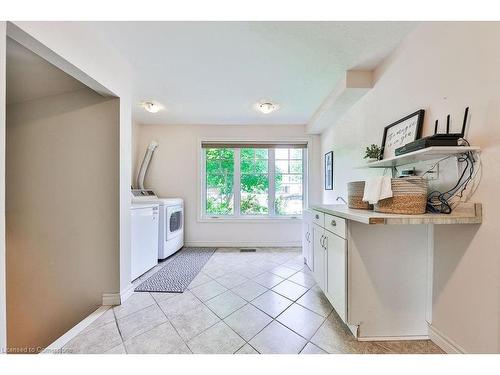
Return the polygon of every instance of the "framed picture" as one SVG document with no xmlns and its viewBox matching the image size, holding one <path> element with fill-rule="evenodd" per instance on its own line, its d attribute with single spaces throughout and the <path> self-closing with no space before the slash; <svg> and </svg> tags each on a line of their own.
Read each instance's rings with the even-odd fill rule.
<svg viewBox="0 0 500 375">
<path fill-rule="evenodd" d="M 333 190 L 333 151 L 331 151 L 327 153 L 325 155 L 325 190 Z"/>
<path fill-rule="evenodd" d="M 387 159 L 395 156 L 395 149 L 405 145 L 421 137 L 423 122 L 425 111 L 421 109 L 385 127 L 384 130 L 381 149 L 381 159 Z"/>
</svg>

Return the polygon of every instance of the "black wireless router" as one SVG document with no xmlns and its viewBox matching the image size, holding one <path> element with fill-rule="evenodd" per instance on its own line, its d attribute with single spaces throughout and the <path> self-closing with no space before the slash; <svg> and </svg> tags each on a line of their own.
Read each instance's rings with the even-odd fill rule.
<svg viewBox="0 0 500 375">
<path fill-rule="evenodd" d="M 465 110 L 464 118 L 461 133 L 450 133 L 450 115 L 447 116 L 447 120 L 446 133 L 437 134 L 438 126 L 438 120 L 435 121 L 435 130 L 434 135 L 418 139 L 405 145 L 400 147 L 395 150 L 395 156 L 397 156 L 405 154 L 419 150 L 430 147 L 441 146 L 458 146 L 458 140 L 464 138 L 469 108 L 468 106 Z"/>
</svg>

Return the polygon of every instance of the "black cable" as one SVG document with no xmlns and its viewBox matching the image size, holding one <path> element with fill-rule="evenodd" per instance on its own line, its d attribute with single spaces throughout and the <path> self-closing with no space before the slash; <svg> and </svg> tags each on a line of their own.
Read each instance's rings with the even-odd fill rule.
<svg viewBox="0 0 500 375">
<path fill-rule="evenodd" d="M 457 158 L 458 163 L 467 163 L 455 185 L 455 186 L 445 192 L 434 191 L 428 194 L 427 205 L 427 209 L 429 212 L 449 214 L 452 212 L 451 202 L 447 201 L 455 195 L 461 198 L 466 190 L 468 185 L 474 176 L 474 165 L 476 161 L 473 156 L 472 152 L 468 151 Z M 470 143 L 465 139 L 462 140 L 470 147 Z M 469 172 L 467 176 L 465 175 Z"/>
</svg>

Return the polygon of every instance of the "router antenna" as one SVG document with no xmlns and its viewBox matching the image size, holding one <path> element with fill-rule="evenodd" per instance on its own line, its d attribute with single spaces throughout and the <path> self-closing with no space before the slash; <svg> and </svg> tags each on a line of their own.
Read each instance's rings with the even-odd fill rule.
<svg viewBox="0 0 500 375">
<path fill-rule="evenodd" d="M 436 118 L 435 125 L 434 134 L 437 134 L 438 126 L 438 121 Z"/>
<path fill-rule="evenodd" d="M 448 113 L 447 118 L 446 133 L 449 134 L 450 128 L 450 116 Z"/>
<path fill-rule="evenodd" d="M 461 138 L 464 138 L 465 132 L 467 121 L 468 114 L 469 110 L 469 107 L 466 107 L 464 117 L 462 129 L 461 134 Z"/>
</svg>

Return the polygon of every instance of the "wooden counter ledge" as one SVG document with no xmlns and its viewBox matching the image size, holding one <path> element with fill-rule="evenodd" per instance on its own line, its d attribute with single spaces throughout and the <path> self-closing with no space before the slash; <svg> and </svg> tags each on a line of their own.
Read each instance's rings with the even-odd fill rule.
<svg viewBox="0 0 500 375">
<path fill-rule="evenodd" d="M 400 224 L 480 224 L 482 221 L 482 207 L 481 203 L 462 203 L 450 214 L 435 214 L 429 213 L 418 215 L 386 214 L 367 210 L 351 209 L 344 205 L 314 205 L 309 208 L 326 213 L 331 215 L 366 224 L 384 224 L 389 225 Z"/>
</svg>

